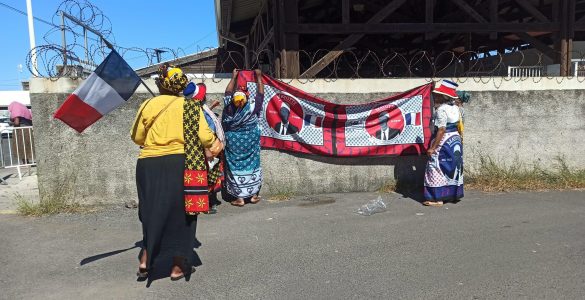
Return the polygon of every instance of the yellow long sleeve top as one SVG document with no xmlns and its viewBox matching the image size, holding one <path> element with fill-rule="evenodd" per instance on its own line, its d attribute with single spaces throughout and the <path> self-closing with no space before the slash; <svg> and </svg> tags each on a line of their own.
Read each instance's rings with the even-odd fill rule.
<svg viewBox="0 0 585 300">
<path fill-rule="evenodd" d="M 142 147 L 139 158 L 155 157 L 176 154 L 184 154 L 184 141 L 183 112 L 184 98 L 180 97 L 165 95 L 161 95 L 144 102 L 141 106 L 138 112 L 131 130 L 131 138 L 136 144 Z M 200 118 L 199 123 L 198 136 L 204 148 L 210 148 L 217 138 L 211 130 L 204 116 L 203 110 L 199 110 Z M 176 98 L 177 98 L 156 120 L 156 122 L 152 123 L 155 118 L 163 108 Z M 152 126 L 148 130 L 147 126 Z"/>
</svg>

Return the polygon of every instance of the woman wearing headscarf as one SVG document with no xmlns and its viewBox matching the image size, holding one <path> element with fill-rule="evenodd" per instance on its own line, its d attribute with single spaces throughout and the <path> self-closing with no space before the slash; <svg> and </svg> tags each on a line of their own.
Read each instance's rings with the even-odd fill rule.
<svg viewBox="0 0 585 300">
<path fill-rule="evenodd" d="M 247 203 L 255 204 L 260 201 L 259 195 L 263 181 L 260 160 L 260 137 L 259 120 L 264 98 L 264 86 L 262 80 L 262 74 L 260 70 L 255 70 L 256 78 L 256 86 L 250 84 L 250 89 L 257 89 L 249 91 L 247 86 L 240 86 L 236 89 L 238 70 L 235 69 L 225 92 L 222 122 L 226 137 L 225 156 L 226 161 L 225 180 L 222 196 L 224 200 L 235 206 L 243 206 Z"/>
<path fill-rule="evenodd" d="M 203 212 L 208 201 L 207 178 L 207 169 L 205 163 L 204 148 L 215 149 L 221 148 L 206 121 L 199 101 L 190 101 L 179 95 L 188 84 L 188 79 L 179 68 L 164 64 L 159 70 L 156 82 L 161 95 L 143 102 L 137 115 L 131 133 L 132 140 L 141 147 L 136 169 L 136 177 L 139 202 L 139 218 L 142 222 L 143 236 L 143 248 L 141 252 L 138 276 L 144 278 L 148 276 L 148 272 L 155 264 L 159 257 L 173 257 L 173 264 L 170 274 L 171 280 L 178 280 L 194 271 L 195 256 L 194 252 L 197 217 L 197 212 Z"/>
<path fill-rule="evenodd" d="M 12 152 L 17 154 L 23 164 L 32 163 L 33 157 L 33 141 L 31 133 L 31 129 L 20 129 L 13 132 L 11 144 L 12 146 Z M 10 125 L 17 127 L 32 126 L 32 113 L 24 104 L 15 101 L 9 104 L 8 109 L 10 116 Z"/>
<path fill-rule="evenodd" d="M 464 196 L 463 183 L 463 149 L 461 135 L 458 128 L 461 120 L 461 112 L 459 107 L 455 102 L 458 96 L 456 92 L 457 84 L 444 79 L 439 88 L 434 90 L 435 112 L 433 118 L 435 129 L 435 135 L 427 152 L 429 158 L 426 167 L 424 182 L 424 195 L 426 200 L 422 203 L 427 206 L 442 206 L 445 201 L 457 201 Z"/>
</svg>

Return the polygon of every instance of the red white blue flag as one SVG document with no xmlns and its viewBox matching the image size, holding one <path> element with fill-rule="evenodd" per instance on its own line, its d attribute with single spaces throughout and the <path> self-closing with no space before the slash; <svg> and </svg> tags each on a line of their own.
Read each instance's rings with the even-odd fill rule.
<svg viewBox="0 0 585 300">
<path fill-rule="evenodd" d="M 135 91 L 140 83 L 140 78 L 116 51 L 113 50 L 91 75 L 86 79 L 82 83 L 64 102 L 55 113 L 54 118 L 59 119 L 80 133 L 102 117 L 127 101 Z"/>
<path fill-rule="evenodd" d="M 268 76 L 264 75 L 265 90 L 263 106 L 260 122 L 262 147 L 309 154 L 344 157 L 361 156 L 416 155 L 425 154 L 430 142 L 431 136 L 430 124 L 431 120 L 431 99 L 432 83 L 389 97 L 365 104 L 345 105 L 328 102 Z M 256 89 L 255 77 L 251 71 L 239 72 L 238 85 L 246 85 L 252 99 L 255 95 Z"/>
</svg>

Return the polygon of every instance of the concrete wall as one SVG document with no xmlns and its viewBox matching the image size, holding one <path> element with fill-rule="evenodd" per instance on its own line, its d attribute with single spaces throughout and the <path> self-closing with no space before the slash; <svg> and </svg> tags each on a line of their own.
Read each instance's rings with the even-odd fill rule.
<svg viewBox="0 0 585 300">
<path fill-rule="evenodd" d="M 531 79 L 523 81 L 511 81 L 504 78 L 493 78 L 488 83 L 467 80 L 461 88 L 472 92 L 472 101 L 466 108 L 465 158 L 467 167 L 475 167 L 480 156 L 488 155 L 504 163 L 511 163 L 517 160 L 527 164 L 537 162 L 544 166 L 552 165 L 556 156 L 563 155 L 571 167 L 585 168 L 585 153 L 579 148 L 585 138 L 585 106 L 583 84 L 575 79 Z M 34 117 L 35 137 L 38 160 L 39 189 L 42 198 L 63 197 L 86 203 L 119 203 L 136 198 L 134 173 L 138 147 L 129 140 L 129 130 L 139 104 L 150 96 L 142 88 L 124 105 L 102 119 L 80 135 L 59 121 L 52 118 L 52 114 L 79 82 L 63 79 L 56 81 L 33 79 L 31 83 L 31 98 Z M 264 194 L 293 193 L 297 194 L 378 190 L 383 185 L 393 181 L 421 181 L 425 163 L 425 157 L 349 158 L 329 158 L 301 155 L 270 150 L 262 150 L 262 163 L 265 174 Z M 293 81 L 293 85 L 331 101 L 341 103 L 364 103 L 426 83 L 426 81 L 405 79 L 381 80 L 366 79 L 305 82 Z M 210 99 L 220 98 L 227 81 L 207 82 Z"/>
</svg>

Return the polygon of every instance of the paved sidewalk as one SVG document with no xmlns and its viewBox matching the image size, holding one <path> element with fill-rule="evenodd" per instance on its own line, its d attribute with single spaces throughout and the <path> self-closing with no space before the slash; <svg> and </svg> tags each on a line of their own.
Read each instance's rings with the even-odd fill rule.
<svg viewBox="0 0 585 300">
<path fill-rule="evenodd" d="M 134 246 L 142 237 L 135 209 L 112 207 L 98 213 L 79 215 L 62 215 L 39 218 L 25 218 L 14 215 L 0 215 L 0 299 L 359 299 L 585 299 L 585 191 L 490 194 L 469 191 L 463 201 L 440 208 L 423 207 L 417 202 L 397 194 L 385 195 L 390 210 L 367 217 L 353 213 L 361 204 L 377 196 L 372 193 L 322 195 L 276 203 L 264 202 L 242 208 L 222 205 L 219 214 L 200 217 L 197 236 L 202 245 L 196 250 L 203 263 L 189 282 L 171 282 L 168 277 L 156 280 L 147 289 L 146 282 L 136 282 L 137 250 Z"/>
<path fill-rule="evenodd" d="M 38 182 L 37 184 L 36 168 L 27 168 L 22 168 L 22 180 L 19 179 L 17 169 L 13 168 L 0 169 L 0 177 L 4 179 L 4 183 L 0 184 L 0 214 L 15 214 L 18 199 L 22 199 L 35 202 L 39 201 Z"/>
</svg>

